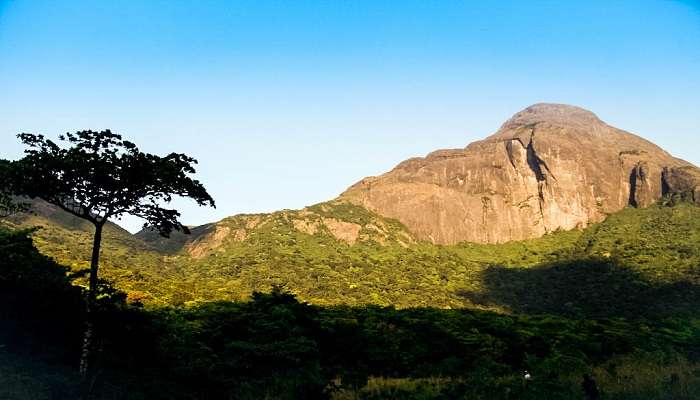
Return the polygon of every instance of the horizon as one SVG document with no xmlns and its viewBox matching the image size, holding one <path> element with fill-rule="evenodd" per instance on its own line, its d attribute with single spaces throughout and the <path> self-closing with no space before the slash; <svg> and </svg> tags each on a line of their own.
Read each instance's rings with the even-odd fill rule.
<svg viewBox="0 0 700 400">
<path fill-rule="evenodd" d="M 399 9 L 389 2 L 323 3 L 315 2 L 281 3 L 273 2 L 147 3 L 68 1 L 61 4 L 0 2 L 0 129 L 3 139 L 0 158 L 17 159 L 23 147 L 14 136 L 21 132 L 41 133 L 53 138 L 66 131 L 111 129 L 150 153 L 184 152 L 200 160 L 196 176 L 217 200 L 217 210 L 199 208 L 187 201 L 175 201 L 186 225 L 201 225 L 233 215 L 295 209 L 332 199 L 360 179 L 386 172 L 401 161 L 443 148 L 460 148 L 489 135 L 515 113 L 537 102 L 568 103 L 591 111 L 608 124 L 648 139 L 673 155 L 700 166 L 700 94 L 700 3 L 693 1 L 560 4 L 537 2 L 526 5 L 508 1 L 475 4 L 443 3 L 430 8 L 420 2 L 404 2 Z M 131 232 L 137 231 L 142 223 L 130 217 L 118 222 Z"/>
</svg>

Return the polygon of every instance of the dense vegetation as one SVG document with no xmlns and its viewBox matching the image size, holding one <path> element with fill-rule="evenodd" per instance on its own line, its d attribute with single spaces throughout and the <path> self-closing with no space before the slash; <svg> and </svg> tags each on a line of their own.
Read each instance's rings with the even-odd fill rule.
<svg viewBox="0 0 700 400">
<path fill-rule="evenodd" d="M 273 214 L 271 222 L 247 231 L 245 239 L 222 244 L 202 259 L 188 254 L 183 240 L 167 249 L 140 241 L 112 225 L 107 243 L 108 276 L 131 297 L 102 282 L 100 301 L 101 370 L 93 392 L 100 399 L 260 399 L 264 398 L 405 399 L 556 399 L 583 398 L 580 386 L 583 373 L 593 373 L 607 399 L 690 399 L 700 397 L 700 321 L 697 310 L 700 263 L 700 208 L 683 204 L 625 210 L 584 231 L 558 232 L 541 239 L 494 246 L 477 245 L 439 246 L 409 241 L 390 220 L 381 238 L 370 235 L 351 246 L 322 231 L 310 235 L 295 229 L 289 214 Z M 3 327 L 0 339 L 0 398 L 42 399 L 75 397 L 78 379 L 76 368 L 84 307 L 81 289 L 70 284 L 77 276 L 37 251 L 25 232 L 0 230 L 0 315 Z M 37 215 L 23 221 L 43 222 L 44 228 L 31 234 L 40 249 L 52 251 L 58 260 L 71 260 L 79 253 L 84 231 L 70 221 L 59 224 Z M 328 218 L 377 224 L 376 216 L 348 207 L 324 207 Z M 234 228 L 249 222 L 247 217 L 222 221 Z M 145 307 L 133 300 L 143 284 Z M 535 377 L 527 384 L 522 378 L 524 369 Z M 238 302 L 213 301 L 235 294 Z M 117 266 L 129 258 L 134 265 Z M 188 292 L 196 302 L 181 297 Z M 81 270 L 79 261 L 71 270 Z M 284 288 L 269 291 L 274 284 Z"/>
<path fill-rule="evenodd" d="M 671 207 L 659 205 L 644 209 L 626 209 L 583 231 L 556 232 L 539 239 L 495 245 L 461 244 L 454 246 L 439 246 L 414 240 L 398 222 L 386 219 L 349 204 L 325 203 L 303 211 L 288 211 L 265 215 L 230 217 L 218 223 L 194 229 L 190 239 L 180 235 L 167 242 L 157 237 L 132 236 L 115 225 L 106 226 L 103 262 L 104 276 L 131 299 L 148 305 L 193 304 L 222 300 L 247 300 L 253 291 L 269 292 L 273 286 L 282 287 L 304 301 L 317 305 L 355 305 L 372 304 L 405 307 L 477 308 L 505 312 L 552 313 L 563 315 L 625 316 L 688 315 L 695 313 L 700 277 L 700 208 L 687 204 Z M 44 211 L 34 215 L 14 218 L 15 226 L 44 226 L 33 235 L 39 250 L 78 271 L 87 267 L 91 236 L 71 219 L 63 220 Z M 299 220 L 308 225 L 319 222 L 323 217 L 361 225 L 358 240 L 352 245 L 336 238 L 322 224 L 312 235 L 299 229 Z M 215 240 L 218 231 L 227 234 L 223 240 Z"/>
</svg>

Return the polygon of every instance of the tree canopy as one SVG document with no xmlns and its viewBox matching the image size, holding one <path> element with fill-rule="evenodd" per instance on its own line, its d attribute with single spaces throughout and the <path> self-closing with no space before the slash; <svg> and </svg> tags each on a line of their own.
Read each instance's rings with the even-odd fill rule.
<svg viewBox="0 0 700 400">
<path fill-rule="evenodd" d="M 89 221 L 95 226 L 89 278 L 89 288 L 87 306 L 87 318 L 80 364 L 80 373 L 83 380 L 84 398 L 89 398 L 89 367 L 93 352 L 93 341 L 94 311 L 99 289 L 98 271 L 103 227 L 110 218 L 119 218 L 126 213 L 146 220 L 145 225 L 167 237 L 174 230 L 190 232 L 179 220 L 180 214 L 177 210 L 164 207 L 175 196 L 192 198 L 200 205 L 216 206 L 214 202 L 201 183 L 188 176 L 195 173 L 196 160 L 183 154 L 173 153 L 163 157 L 141 152 L 135 144 L 108 130 L 98 132 L 87 130 L 60 136 L 60 140 L 67 143 L 68 147 L 62 147 L 41 135 L 23 133 L 17 136 L 27 147 L 24 157 L 17 161 L 0 163 L 0 176 L 2 185 L 0 201 L 8 211 L 12 209 L 12 196 L 44 200 L 79 218 Z"/>
<path fill-rule="evenodd" d="M 61 140 L 71 145 L 65 149 L 42 135 L 24 133 L 17 136 L 27 147 L 24 158 L 4 166 L 6 179 L 5 192 L 47 201 L 78 217 L 88 220 L 96 225 L 102 225 L 110 218 L 120 218 L 124 213 L 143 218 L 149 226 L 167 236 L 174 230 L 188 231 L 178 220 L 180 213 L 176 210 L 163 207 L 175 196 L 192 198 L 201 206 L 215 206 L 214 201 L 199 181 L 188 176 L 195 173 L 196 160 L 184 154 L 172 153 L 162 157 L 142 152 L 135 144 L 108 130 L 99 132 L 87 130 L 60 136 Z"/>
<path fill-rule="evenodd" d="M 11 194 L 8 184 L 8 172 L 11 165 L 9 161 L 0 159 L 0 218 L 9 216 L 11 214 L 26 209 L 26 204 L 16 201 Z"/>
</svg>

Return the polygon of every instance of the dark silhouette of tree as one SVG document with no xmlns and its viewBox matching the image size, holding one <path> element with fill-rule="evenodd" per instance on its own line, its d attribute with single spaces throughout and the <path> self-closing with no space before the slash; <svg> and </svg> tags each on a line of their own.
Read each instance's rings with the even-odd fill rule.
<svg viewBox="0 0 700 400">
<path fill-rule="evenodd" d="M 143 218 L 148 226 L 167 238 L 175 229 L 189 234 L 189 230 L 178 221 L 179 211 L 162 207 L 176 196 L 192 198 L 201 206 L 215 206 L 214 202 L 201 183 L 188 176 L 195 173 L 196 160 L 183 154 L 173 153 L 163 157 L 141 152 L 135 144 L 108 130 L 99 132 L 89 130 L 69 133 L 58 138 L 69 145 L 62 147 L 41 135 L 24 133 L 17 136 L 27 147 L 23 159 L 1 165 L 0 172 L 4 180 L 3 191 L 7 200 L 9 194 L 48 202 L 75 216 L 91 222 L 95 227 L 90 269 L 87 308 L 87 320 L 80 363 L 80 371 L 82 378 L 87 380 L 92 351 L 94 314 L 98 290 L 98 270 L 103 227 L 109 219 L 117 219 L 126 214 Z"/>
<path fill-rule="evenodd" d="M 11 164 L 9 161 L 0 159 L 0 218 L 7 217 L 17 212 L 26 211 L 28 206 L 26 203 L 20 202 L 13 198 L 12 194 L 10 193 L 8 185 L 7 186 L 8 179 L 7 175 Z"/>
<path fill-rule="evenodd" d="M 0 193 L 0 218 L 6 217 L 8 216 L 14 212 L 14 204 L 11 199 L 11 197 L 1 192 Z"/>
</svg>

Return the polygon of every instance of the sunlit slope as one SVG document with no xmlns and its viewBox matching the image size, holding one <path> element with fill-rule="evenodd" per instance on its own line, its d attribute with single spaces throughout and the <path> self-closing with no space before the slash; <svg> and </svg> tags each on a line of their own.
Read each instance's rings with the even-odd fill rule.
<svg viewBox="0 0 700 400">
<path fill-rule="evenodd" d="M 373 303 L 383 305 L 461 307 L 469 304 L 461 293 L 467 290 L 478 290 L 481 270 L 488 264 L 521 262 L 532 265 L 543 260 L 546 254 L 572 245 L 581 232 L 570 232 L 554 238 L 548 237 L 529 242 L 496 246 L 470 245 L 447 247 L 418 241 L 397 221 L 384 218 L 357 206 L 346 203 L 325 203 L 299 211 L 284 211 L 272 214 L 233 217 L 207 227 L 207 233 L 184 245 L 177 259 L 179 264 L 187 267 L 188 282 L 195 288 L 194 292 L 217 298 L 234 298 L 247 295 L 254 290 L 268 290 L 273 286 L 280 286 L 315 304 L 356 304 Z"/>
<path fill-rule="evenodd" d="M 135 299 L 145 298 L 156 302 L 169 302 L 171 297 L 183 289 L 178 286 L 178 267 L 146 243 L 132 235 L 127 231 L 113 223 L 106 223 L 103 233 L 100 277 L 116 284 L 117 287 L 126 291 Z M 14 228 L 37 228 L 32 235 L 36 247 L 43 253 L 50 256 L 61 264 L 69 266 L 75 272 L 85 271 L 89 269 L 94 229 L 91 223 L 72 216 L 53 206 L 41 201 L 32 202 L 32 213 L 15 215 L 0 221 L 1 224 Z M 85 283 L 83 278 L 78 278 L 77 284 Z"/>
<path fill-rule="evenodd" d="M 114 225 L 104 240 L 103 264 L 104 276 L 129 293 L 131 299 L 156 304 L 247 298 L 252 291 L 266 291 L 277 285 L 314 304 L 373 304 L 398 306 L 475 307 L 506 312 L 580 314 L 599 316 L 677 314 L 693 313 L 700 272 L 700 207 L 683 203 L 673 206 L 655 205 L 645 209 L 628 208 L 587 229 L 553 233 L 538 239 L 494 245 L 463 243 L 450 246 L 441 246 L 417 240 L 399 222 L 379 216 L 361 207 L 341 202 L 329 202 L 298 210 L 289 210 L 266 214 L 235 216 L 194 229 L 191 236 L 177 235 L 167 241 L 148 231 L 132 236 Z M 91 237 L 89 229 L 73 229 L 41 217 L 24 219 L 23 224 L 41 224 L 46 227 L 34 234 L 39 248 L 46 253 L 77 267 L 86 266 Z"/>
</svg>

